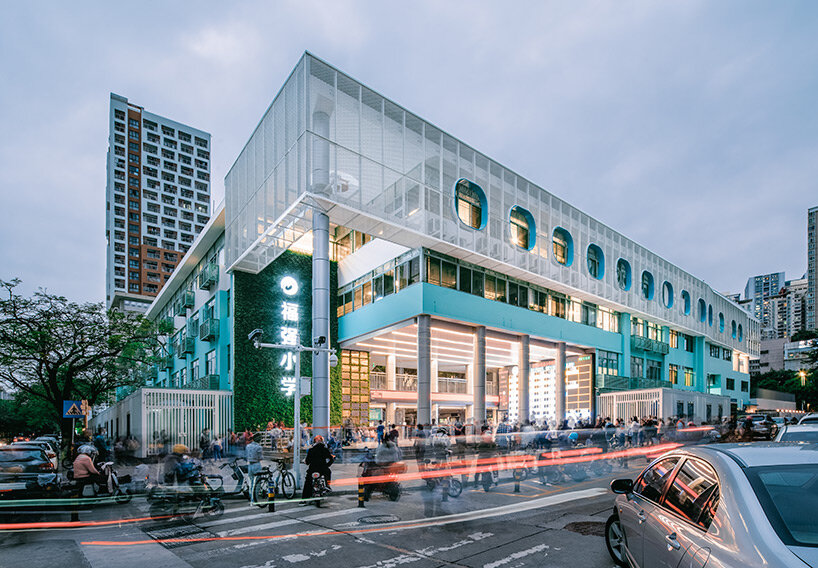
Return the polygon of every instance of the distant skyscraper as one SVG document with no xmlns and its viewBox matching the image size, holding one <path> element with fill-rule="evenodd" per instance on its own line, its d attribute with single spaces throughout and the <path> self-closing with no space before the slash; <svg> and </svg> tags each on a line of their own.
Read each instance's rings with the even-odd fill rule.
<svg viewBox="0 0 818 568">
<path fill-rule="evenodd" d="M 818 328 L 818 317 L 816 313 L 816 279 L 818 279 L 818 260 L 816 257 L 816 248 L 818 245 L 818 206 L 808 209 L 807 238 L 807 253 L 808 257 L 807 270 L 806 317 L 806 329 L 814 329 Z"/>
<path fill-rule="evenodd" d="M 766 338 L 790 338 L 799 331 L 805 329 L 807 280 L 804 278 L 786 281 L 779 295 L 770 298 L 771 325 Z"/>
<path fill-rule="evenodd" d="M 210 196 L 210 134 L 149 112 L 118 95 L 111 93 L 110 104 L 106 200 L 107 269 L 106 278 L 106 298 L 108 307 L 144 312 L 211 216 Z"/>
<path fill-rule="evenodd" d="M 765 331 L 772 327 L 773 323 L 770 297 L 778 296 L 785 283 L 785 274 L 781 272 L 761 275 L 750 277 L 747 282 L 744 293 L 746 299 L 751 301 L 748 311 L 761 322 L 762 334 L 764 338 Z"/>
</svg>

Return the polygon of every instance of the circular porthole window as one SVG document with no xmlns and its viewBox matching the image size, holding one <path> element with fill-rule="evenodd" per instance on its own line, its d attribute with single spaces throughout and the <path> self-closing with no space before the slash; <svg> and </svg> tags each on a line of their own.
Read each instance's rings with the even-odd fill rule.
<svg viewBox="0 0 818 568">
<path fill-rule="evenodd" d="M 596 279 L 602 279 L 604 275 L 605 265 L 604 255 L 601 248 L 595 244 L 590 244 L 587 250 L 587 266 L 589 274 Z"/>
<path fill-rule="evenodd" d="M 719 332 L 723 334 L 725 327 L 725 323 L 724 314 L 720 312 L 718 315 Z"/>
<path fill-rule="evenodd" d="M 743 341 L 743 330 L 741 324 L 739 324 L 738 327 L 738 333 L 737 331 L 738 336 L 737 338 L 739 342 Z"/>
<path fill-rule="evenodd" d="M 698 301 L 698 317 L 700 322 L 703 323 L 707 320 L 707 306 L 704 300 L 700 298 Z"/>
<path fill-rule="evenodd" d="M 664 281 L 662 289 L 662 301 L 664 306 L 669 309 L 673 306 L 674 302 L 674 291 L 672 285 L 668 281 Z"/>
<path fill-rule="evenodd" d="M 624 291 L 630 290 L 631 286 L 631 267 L 628 261 L 621 258 L 617 261 L 616 272 L 617 286 Z"/>
<path fill-rule="evenodd" d="M 737 325 L 734 319 L 731 324 L 731 335 L 733 339 L 736 339 L 737 335 Z"/>
<path fill-rule="evenodd" d="M 712 327 L 714 319 L 713 316 L 713 310 L 712 305 L 709 305 L 708 308 L 707 312 L 708 316 L 708 326 Z"/>
<path fill-rule="evenodd" d="M 648 300 L 652 300 L 654 296 L 654 278 L 652 274 L 647 271 L 643 271 L 641 278 L 641 293 L 644 298 Z"/>
<path fill-rule="evenodd" d="M 684 290 L 681 293 L 681 297 L 683 302 L 682 309 L 684 315 L 690 315 L 691 311 L 691 297 L 688 291 Z"/>
</svg>

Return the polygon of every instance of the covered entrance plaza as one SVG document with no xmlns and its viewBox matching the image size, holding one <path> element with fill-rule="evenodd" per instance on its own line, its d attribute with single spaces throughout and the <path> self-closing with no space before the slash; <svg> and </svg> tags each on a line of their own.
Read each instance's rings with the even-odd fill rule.
<svg viewBox="0 0 818 568">
<path fill-rule="evenodd" d="M 555 423 L 557 415 L 569 418 L 589 418 L 593 413 L 593 350 L 556 341 L 435 318 L 425 314 L 343 342 L 341 347 L 367 363 L 350 370 L 342 364 L 342 375 L 349 377 L 352 370 L 362 386 L 369 383 L 368 402 L 363 392 L 343 392 L 345 398 L 360 404 L 369 403 L 369 420 L 401 425 L 482 421 L 486 419 L 496 423 L 506 417 L 512 422 L 527 418 Z"/>
</svg>

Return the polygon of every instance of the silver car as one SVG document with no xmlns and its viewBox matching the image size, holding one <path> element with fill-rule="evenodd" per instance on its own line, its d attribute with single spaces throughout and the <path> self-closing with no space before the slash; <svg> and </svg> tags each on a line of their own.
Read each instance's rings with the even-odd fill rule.
<svg viewBox="0 0 818 568">
<path fill-rule="evenodd" d="M 802 425 L 789 425 L 780 427 L 774 441 L 779 442 L 797 442 L 818 443 L 818 424 L 814 423 L 807 423 Z"/>
<path fill-rule="evenodd" d="M 818 567 L 818 444 L 755 443 L 699 446 L 667 453 L 652 462 L 635 480 L 619 479 L 611 483 L 611 491 L 618 494 L 613 513 L 608 520 L 605 533 L 608 550 L 617 565 L 644 568 L 705 568 Z"/>
</svg>

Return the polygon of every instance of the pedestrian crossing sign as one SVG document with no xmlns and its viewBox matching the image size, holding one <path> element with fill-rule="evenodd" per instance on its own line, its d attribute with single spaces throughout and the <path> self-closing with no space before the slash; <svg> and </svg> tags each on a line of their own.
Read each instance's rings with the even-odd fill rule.
<svg viewBox="0 0 818 568">
<path fill-rule="evenodd" d="M 85 416 L 85 412 L 82 408 L 82 401 L 64 401 L 63 408 L 63 418 L 80 418 Z"/>
</svg>

